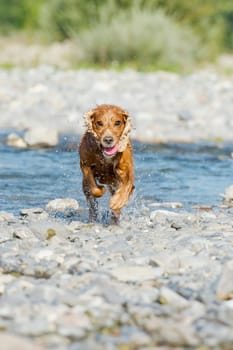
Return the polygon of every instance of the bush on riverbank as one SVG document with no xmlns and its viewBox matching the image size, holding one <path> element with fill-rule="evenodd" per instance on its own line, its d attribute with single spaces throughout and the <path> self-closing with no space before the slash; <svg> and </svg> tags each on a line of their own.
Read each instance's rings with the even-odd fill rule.
<svg viewBox="0 0 233 350">
<path fill-rule="evenodd" d="M 162 10 L 149 12 L 150 10 L 136 8 L 119 12 L 110 20 L 106 16 L 94 27 L 81 32 L 77 37 L 77 62 L 106 65 L 110 62 L 115 62 L 115 65 L 130 64 L 140 69 L 143 67 L 149 68 L 154 66 L 165 69 L 180 69 L 192 65 L 200 56 L 200 50 L 198 39 L 195 35 L 189 28 L 181 27 L 173 20 L 166 15 Z"/>
<path fill-rule="evenodd" d="M 36 33 L 36 37 L 50 42 L 61 41 L 68 39 L 76 43 L 76 48 L 73 56 L 75 65 L 82 63 L 88 64 L 107 65 L 114 63 L 120 64 L 130 64 L 136 68 L 157 67 L 172 69 L 179 69 L 201 61 L 214 59 L 220 52 L 233 50 L 233 35 L 232 31 L 233 19 L 233 0 L 223 0 L 219 3 L 215 0 L 197 0 L 191 3 L 184 0 L 139 0 L 135 1 L 125 0 L 39 0 L 35 2 L 28 0 L 2 0 L 0 4 L 0 35 L 14 31 L 27 31 L 31 35 Z"/>
</svg>

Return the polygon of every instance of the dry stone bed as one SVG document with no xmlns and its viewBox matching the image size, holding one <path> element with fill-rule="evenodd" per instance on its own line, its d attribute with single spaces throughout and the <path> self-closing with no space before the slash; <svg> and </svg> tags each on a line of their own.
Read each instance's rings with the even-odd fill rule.
<svg viewBox="0 0 233 350">
<path fill-rule="evenodd" d="M 0 213 L 0 329 L 0 337 L 9 348 L 15 340 L 25 349 L 36 346 L 40 349 L 142 349 L 232 349 L 233 337 L 232 329 L 233 323 L 233 239 L 232 208 L 209 211 L 196 210 L 188 212 L 181 208 L 168 210 L 164 209 L 143 210 L 142 215 L 129 216 L 125 213 L 119 226 L 86 223 L 85 220 L 57 219 L 52 214 L 53 203 L 59 203 L 59 210 L 66 212 L 66 205 L 71 206 L 78 212 L 81 208 L 75 202 L 58 200 L 42 208 L 22 209 L 18 217 L 8 213 Z"/>
<path fill-rule="evenodd" d="M 41 66 L 36 68 L 26 69 L 15 68 L 9 71 L 0 70 L 0 128 L 12 128 L 16 130 L 26 131 L 24 138 L 14 134 L 9 137 L 9 144 L 21 147 L 30 147 L 53 146 L 58 142 L 58 134 L 82 133 L 83 129 L 82 114 L 97 104 L 106 103 L 117 104 L 129 111 L 133 118 L 134 123 L 133 138 L 145 142 L 185 142 L 208 141 L 233 141 L 232 131 L 233 125 L 232 113 L 233 107 L 233 76 L 223 77 L 212 71 L 205 70 L 195 72 L 186 76 L 165 72 L 143 73 L 127 70 L 121 72 L 85 70 L 61 70 L 46 66 Z"/>
</svg>

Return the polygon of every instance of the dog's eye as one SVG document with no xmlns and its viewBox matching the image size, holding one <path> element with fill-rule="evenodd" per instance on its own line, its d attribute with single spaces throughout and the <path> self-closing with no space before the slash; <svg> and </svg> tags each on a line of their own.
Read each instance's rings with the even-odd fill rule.
<svg viewBox="0 0 233 350">
<path fill-rule="evenodd" d="M 114 125 L 116 126 L 120 126 L 121 125 L 121 121 L 120 120 L 116 120 L 118 121 L 115 121 Z"/>
<path fill-rule="evenodd" d="M 98 127 L 102 127 L 103 126 L 103 122 L 101 121 L 97 121 L 96 124 Z"/>
</svg>

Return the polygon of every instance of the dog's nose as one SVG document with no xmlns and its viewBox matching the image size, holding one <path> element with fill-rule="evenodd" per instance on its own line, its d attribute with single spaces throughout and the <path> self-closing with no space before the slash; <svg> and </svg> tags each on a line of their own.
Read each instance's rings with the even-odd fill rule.
<svg viewBox="0 0 233 350">
<path fill-rule="evenodd" d="M 105 145 L 111 146 L 112 145 L 114 140 L 112 136 L 105 136 L 103 140 Z"/>
</svg>

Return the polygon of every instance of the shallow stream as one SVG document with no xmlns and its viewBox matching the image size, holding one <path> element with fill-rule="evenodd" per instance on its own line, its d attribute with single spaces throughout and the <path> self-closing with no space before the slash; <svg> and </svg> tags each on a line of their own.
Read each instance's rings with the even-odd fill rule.
<svg viewBox="0 0 233 350">
<path fill-rule="evenodd" d="M 130 204 L 131 209 L 155 202 L 181 202 L 187 210 L 193 206 L 206 205 L 218 205 L 221 201 L 220 193 L 224 193 L 224 189 L 233 183 L 233 161 L 232 156 L 233 144 L 182 144 L 150 145 L 134 142 L 134 149 L 136 182 L 135 180 L 136 189 Z M 77 137 L 62 137 L 61 142 L 58 148 L 41 150 L 25 149 L 21 150 L 6 146 L 6 139 L 7 131 L 1 131 L 0 139 L 0 211 L 8 211 L 17 214 L 20 208 L 42 207 L 50 200 L 56 198 L 71 197 L 77 199 L 82 207 L 86 207 L 81 188 L 81 173 L 79 167 L 79 157 L 75 145 L 79 144 Z"/>
</svg>

